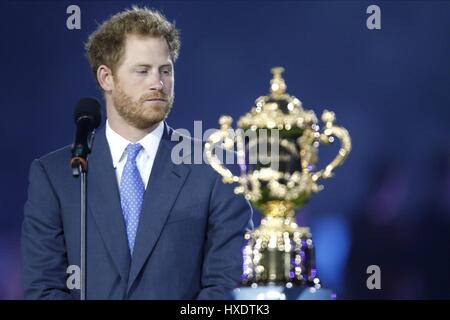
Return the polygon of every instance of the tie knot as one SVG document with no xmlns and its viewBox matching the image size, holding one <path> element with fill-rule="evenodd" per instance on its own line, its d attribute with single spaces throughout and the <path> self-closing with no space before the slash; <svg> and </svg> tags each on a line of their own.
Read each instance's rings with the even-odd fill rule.
<svg viewBox="0 0 450 320">
<path fill-rule="evenodd" d="M 136 158 L 138 154 L 142 148 L 142 145 L 138 144 L 140 143 L 135 144 L 131 144 L 131 142 L 127 147 L 127 154 L 129 158 L 129 160 L 133 160 L 132 161 L 136 160 Z"/>
</svg>

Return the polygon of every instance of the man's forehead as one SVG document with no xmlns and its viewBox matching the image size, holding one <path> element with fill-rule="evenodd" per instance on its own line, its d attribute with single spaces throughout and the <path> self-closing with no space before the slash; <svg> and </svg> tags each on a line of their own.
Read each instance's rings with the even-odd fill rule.
<svg viewBox="0 0 450 320">
<path fill-rule="evenodd" d="M 152 63 L 165 64 L 171 64 L 170 51 L 166 40 L 161 36 L 147 36 L 131 35 L 127 35 L 125 45 L 125 60 L 131 63 L 152 64 Z"/>
</svg>

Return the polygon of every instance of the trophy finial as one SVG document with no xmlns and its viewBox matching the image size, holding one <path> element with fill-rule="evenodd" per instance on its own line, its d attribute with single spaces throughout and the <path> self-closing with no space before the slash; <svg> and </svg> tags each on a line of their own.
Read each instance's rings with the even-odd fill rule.
<svg viewBox="0 0 450 320">
<path fill-rule="evenodd" d="M 270 82 L 271 86 L 270 85 L 271 94 L 275 96 L 278 96 L 284 94 L 287 88 L 286 84 L 284 80 L 281 75 L 284 71 L 284 67 L 275 67 L 271 69 L 272 75 L 273 73 L 273 78 Z"/>
</svg>

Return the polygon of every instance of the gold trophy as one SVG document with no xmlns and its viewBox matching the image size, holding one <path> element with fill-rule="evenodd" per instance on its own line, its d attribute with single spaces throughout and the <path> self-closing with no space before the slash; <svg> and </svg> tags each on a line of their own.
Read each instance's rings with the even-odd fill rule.
<svg viewBox="0 0 450 320">
<path fill-rule="evenodd" d="M 351 140 L 346 128 L 334 125 L 335 117 L 333 112 L 325 110 L 322 115 L 323 127 L 319 128 L 317 117 L 313 111 L 304 109 L 300 100 L 286 93 L 286 84 L 282 76 L 283 68 L 277 67 L 272 69 L 273 78 L 270 82 L 270 95 L 258 97 L 250 112 L 241 117 L 237 123 L 237 130 L 232 131 L 232 117 L 222 116 L 219 121 L 221 128 L 209 137 L 205 145 L 205 154 L 212 167 L 222 176 L 225 183 L 238 183 L 234 193 L 244 195 L 264 216 L 259 227 L 245 235 L 247 243 L 243 251 L 243 260 L 242 287 L 258 288 L 274 285 L 286 288 L 298 287 L 316 290 L 322 288 L 315 265 L 314 246 L 309 227 L 299 227 L 295 221 L 295 210 L 303 207 L 313 193 L 319 192 L 323 187 L 320 182 L 333 176 L 333 170 L 344 162 L 351 149 Z M 337 138 L 341 144 L 337 156 L 321 170 L 316 169 L 319 144 L 331 144 Z M 233 174 L 216 155 L 219 150 L 235 150 L 241 171 L 239 176 Z"/>
</svg>

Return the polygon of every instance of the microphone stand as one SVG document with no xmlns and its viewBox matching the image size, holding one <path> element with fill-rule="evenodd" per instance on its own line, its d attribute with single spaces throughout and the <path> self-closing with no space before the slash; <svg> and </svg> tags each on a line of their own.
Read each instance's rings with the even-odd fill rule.
<svg viewBox="0 0 450 320">
<path fill-rule="evenodd" d="M 80 177 L 80 255 L 80 300 L 86 300 L 87 282 L 87 182 L 88 162 L 87 164 L 88 155 L 91 151 L 92 144 L 96 128 L 100 125 L 101 119 L 101 107 L 98 101 L 93 98 L 83 98 L 77 104 L 74 115 L 77 128 L 74 142 L 72 146 L 72 155 L 70 163 L 73 177 Z"/>
<path fill-rule="evenodd" d="M 87 225 L 86 221 L 87 205 L 87 161 L 80 157 L 75 157 L 71 159 L 72 173 L 74 177 L 80 177 L 81 196 L 80 198 L 81 202 L 80 219 L 80 240 L 81 238 L 80 245 L 80 300 L 86 300 L 86 259 L 87 245 L 86 247 L 87 239 Z"/>
</svg>

